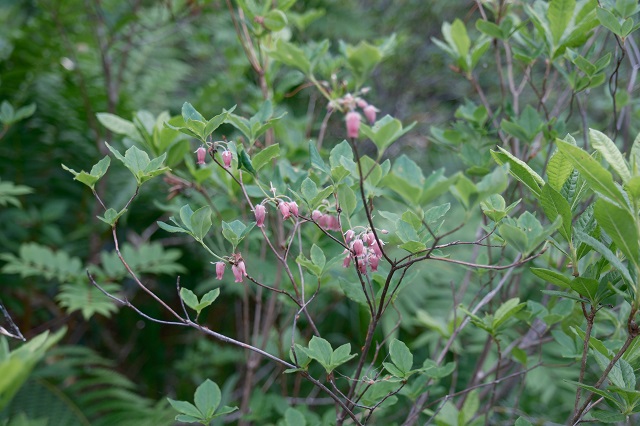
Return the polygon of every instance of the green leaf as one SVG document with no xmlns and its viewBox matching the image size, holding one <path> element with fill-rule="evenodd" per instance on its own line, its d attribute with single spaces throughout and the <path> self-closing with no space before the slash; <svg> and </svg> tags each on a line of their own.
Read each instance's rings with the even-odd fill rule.
<svg viewBox="0 0 640 426">
<path fill-rule="evenodd" d="M 574 230 L 574 236 L 581 242 L 586 244 L 591 247 L 603 256 L 612 266 L 618 270 L 627 281 L 628 283 L 632 283 L 636 282 L 632 279 L 628 269 L 612 251 L 601 242 L 589 235 L 577 230 Z"/>
<path fill-rule="evenodd" d="M 415 126 L 415 122 L 404 128 L 401 121 L 388 115 L 386 115 L 379 120 L 371 127 L 364 124 L 361 125 L 361 132 L 367 137 L 372 140 L 378 149 L 378 156 L 381 157 L 387 147 L 397 140 L 403 135 L 409 131 Z"/>
<path fill-rule="evenodd" d="M 218 385 L 209 379 L 206 379 L 196 390 L 194 396 L 194 403 L 197 408 L 206 418 L 210 418 L 218 407 L 221 400 L 221 393 Z"/>
<path fill-rule="evenodd" d="M 600 23 L 615 34 L 622 37 L 621 26 L 619 21 L 613 14 L 613 13 L 608 10 L 601 7 L 597 7 L 596 12 L 597 17 Z"/>
<path fill-rule="evenodd" d="M 121 135 L 125 135 L 129 136 L 134 135 L 138 132 L 133 122 L 122 118 L 116 115 L 109 113 L 103 112 L 101 113 L 97 113 L 96 116 L 99 122 L 106 128 L 114 133 Z"/>
<path fill-rule="evenodd" d="M 622 206 L 626 206 L 626 200 L 614 182 L 610 172 L 603 167 L 585 151 L 571 144 L 556 138 L 556 140 L 559 150 L 566 156 L 585 179 L 592 189 Z"/>
<path fill-rule="evenodd" d="M 310 252 L 312 262 L 316 265 L 322 270 L 324 267 L 326 263 L 326 258 L 322 249 L 317 246 L 318 245 L 313 244 L 311 249 Z"/>
<path fill-rule="evenodd" d="M 463 22 L 459 19 L 455 19 L 453 23 L 451 24 L 450 39 L 452 41 L 452 45 L 456 47 L 458 55 L 464 59 L 468 54 L 470 49 L 471 43 L 467 33 L 466 27 Z"/>
<path fill-rule="evenodd" d="M 343 183 L 339 185 L 338 190 L 338 198 L 339 204 L 346 215 L 349 216 L 354 212 L 357 204 L 356 196 L 354 192 L 350 187 Z"/>
<path fill-rule="evenodd" d="M 490 37 L 495 38 L 502 40 L 505 39 L 505 35 L 503 34 L 502 30 L 499 26 L 492 22 L 482 19 L 478 19 L 476 22 L 476 29 L 481 32 Z"/>
<path fill-rule="evenodd" d="M 313 336 L 308 346 L 308 348 L 304 348 L 305 353 L 311 358 L 319 362 L 326 370 L 327 368 L 327 373 L 330 373 L 329 367 L 331 364 L 331 360 L 333 352 L 332 348 L 329 342 L 317 336 Z"/>
<path fill-rule="evenodd" d="M 94 189 L 95 185 L 99 179 L 105 175 L 109 167 L 110 163 L 110 156 L 106 156 L 91 168 L 91 172 L 87 173 L 83 171 L 79 172 L 79 173 L 74 170 L 69 168 L 62 164 L 62 168 L 70 172 L 74 175 L 74 179 L 88 186 L 92 189 Z"/>
<path fill-rule="evenodd" d="M 192 234 L 193 230 L 191 226 L 191 219 L 194 213 L 188 204 L 182 207 L 179 212 L 181 221 Z"/>
<path fill-rule="evenodd" d="M 512 298 L 502 304 L 494 313 L 492 327 L 494 331 L 496 330 L 508 320 L 527 305 L 524 303 L 520 303 L 520 298 Z"/>
<path fill-rule="evenodd" d="M 192 230 L 194 238 L 201 240 L 204 238 L 212 226 L 211 211 L 210 207 L 204 206 L 194 212 L 190 219 L 190 229 Z"/>
<path fill-rule="evenodd" d="M 356 354 L 350 354 L 350 350 L 351 348 L 350 343 L 346 343 L 337 348 L 331 355 L 331 366 L 333 370 L 340 365 L 345 363 L 356 356 Z"/>
<path fill-rule="evenodd" d="M 491 154 L 496 162 L 501 165 L 508 163 L 510 167 L 508 172 L 512 175 L 530 189 L 535 196 L 539 198 L 541 194 L 541 187 L 545 185 L 544 180 L 532 169 L 524 162 L 513 155 L 501 147 L 497 147 L 500 152 L 491 150 Z"/>
<path fill-rule="evenodd" d="M 189 233 L 189 231 L 177 226 L 170 225 L 166 223 L 159 221 L 157 221 L 158 226 L 162 229 L 168 232 L 173 233 Z"/>
<path fill-rule="evenodd" d="M 271 31 L 276 32 L 281 30 L 287 26 L 288 22 L 287 17 L 283 11 L 276 9 L 271 9 L 263 18 L 263 23 L 266 28 Z"/>
<path fill-rule="evenodd" d="M 530 422 L 526 419 L 522 417 L 518 417 L 518 418 L 514 424 L 516 426 L 533 426 L 531 422 Z"/>
<path fill-rule="evenodd" d="M 300 192 L 301 190 L 302 195 L 309 203 L 317 196 L 318 192 L 317 186 L 315 182 L 311 179 L 307 177 L 304 180 L 301 185 Z"/>
<path fill-rule="evenodd" d="M 553 155 L 549 161 L 547 169 L 548 183 L 557 191 L 561 191 L 564 184 L 571 174 L 574 169 L 571 163 L 558 149 Z"/>
<path fill-rule="evenodd" d="M 579 294 L 584 297 L 588 299 L 595 305 L 597 304 L 597 299 L 598 281 L 594 279 L 587 278 L 581 277 L 577 277 L 570 283 L 570 287 Z"/>
<path fill-rule="evenodd" d="M 189 121 L 198 121 L 203 123 L 207 122 L 202 115 L 189 103 L 185 101 L 182 108 L 182 116 L 185 123 L 189 124 Z"/>
<path fill-rule="evenodd" d="M 211 290 L 204 295 L 203 296 L 200 301 L 199 305 L 203 307 L 200 309 L 203 309 L 209 306 L 217 299 L 220 294 L 220 290 L 221 289 L 218 288 Z"/>
<path fill-rule="evenodd" d="M 575 8 L 576 2 L 575 0 L 554 0 L 549 3 L 547 15 L 554 44 L 558 45 L 570 22 L 573 17 L 573 13 Z"/>
<path fill-rule="evenodd" d="M 360 87 L 367 79 L 377 64 L 382 60 L 383 56 L 381 49 L 362 40 L 357 46 L 344 45 L 343 48 L 347 61 L 348 65 L 353 72 L 356 82 L 356 87 Z"/>
<path fill-rule="evenodd" d="M 611 166 L 622 179 L 623 183 L 626 183 L 631 177 L 629 168 L 623 156 L 613 141 L 604 134 L 594 129 L 589 129 L 589 137 L 591 145 L 594 149 L 601 153 L 603 157 Z"/>
<path fill-rule="evenodd" d="M 542 268 L 530 268 L 531 272 L 535 275 L 544 280 L 555 285 L 566 289 L 571 288 L 571 279 L 556 271 Z"/>
<path fill-rule="evenodd" d="M 283 40 L 280 38 L 276 41 L 275 47 L 271 50 L 266 51 L 272 58 L 300 71 L 307 75 L 311 74 L 311 64 L 309 60 L 305 55 L 302 49 L 293 44 Z"/>
<path fill-rule="evenodd" d="M 239 220 L 236 220 L 230 223 L 222 221 L 222 232 L 224 237 L 232 244 L 235 249 L 242 240 L 247 233 L 247 226 Z M 255 222 L 252 222 L 251 229 L 255 224 Z"/>
<path fill-rule="evenodd" d="M 314 275 L 318 277 L 322 276 L 322 268 L 318 265 L 317 265 L 312 261 L 306 258 L 303 253 L 300 253 L 296 259 L 296 262 L 307 269 Z"/>
<path fill-rule="evenodd" d="M 640 267 L 640 247 L 638 241 L 638 231 L 636 222 L 629 211 L 603 199 L 598 199 L 595 204 L 594 211 L 594 217 L 603 230 L 609 235 L 618 248 L 622 251 L 629 261 L 636 265 L 636 267 Z"/>
<path fill-rule="evenodd" d="M 288 407 L 284 413 L 285 426 L 306 426 L 307 422 L 303 414 L 299 411 L 292 407 Z"/>
<path fill-rule="evenodd" d="M 328 174 L 329 172 L 324 161 L 320 155 L 314 142 L 310 140 L 308 144 L 310 157 L 311 166 L 323 172 Z"/>
<path fill-rule="evenodd" d="M 223 113 L 219 114 L 215 116 L 207 122 L 205 128 L 204 127 L 203 139 L 205 139 L 211 135 L 215 130 L 227 120 L 230 113 L 235 110 L 235 106 L 228 110 L 223 110 Z"/>
<path fill-rule="evenodd" d="M 389 350 L 390 358 L 396 367 L 404 374 L 398 377 L 405 377 L 411 370 L 413 366 L 413 356 L 406 344 L 397 339 L 393 339 L 390 344 Z"/>
<path fill-rule="evenodd" d="M 118 212 L 112 208 L 108 208 L 105 212 L 103 217 L 97 216 L 99 220 L 103 221 L 111 226 L 113 226 L 117 221 L 117 220 L 128 210 L 124 209 L 119 212 Z"/>
<path fill-rule="evenodd" d="M 255 176 L 256 175 L 256 171 L 253 166 L 251 160 L 245 150 L 241 148 L 238 152 L 238 167 L 244 169 L 250 173 Z"/>
<path fill-rule="evenodd" d="M 562 217 L 562 225 L 559 229 L 560 234 L 564 237 L 567 242 L 571 242 L 572 216 L 571 207 L 565 198 L 558 192 L 549 185 L 545 185 L 542 189 L 541 194 L 541 204 L 546 215 L 552 223 L 558 217 Z"/>
<path fill-rule="evenodd" d="M 202 413 L 192 404 L 186 401 L 174 400 L 170 398 L 167 398 L 168 401 L 175 410 L 183 414 L 199 419 L 203 417 L 203 413 Z"/>
<path fill-rule="evenodd" d="M 253 157 L 252 162 L 254 169 L 257 171 L 266 165 L 274 158 L 278 157 L 280 154 L 280 149 L 279 144 L 273 144 L 255 154 Z"/>
<path fill-rule="evenodd" d="M 180 291 L 180 295 L 181 299 L 185 302 L 185 304 L 194 310 L 197 310 L 198 304 L 198 299 L 196 295 L 190 290 L 183 287 L 182 287 Z"/>
</svg>

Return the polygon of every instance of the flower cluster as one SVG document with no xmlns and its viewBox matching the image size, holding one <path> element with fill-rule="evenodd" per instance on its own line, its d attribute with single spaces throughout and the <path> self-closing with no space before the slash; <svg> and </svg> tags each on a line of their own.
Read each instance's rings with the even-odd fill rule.
<svg viewBox="0 0 640 426">
<path fill-rule="evenodd" d="M 235 280 L 234 282 L 239 283 L 243 282 L 243 278 L 248 275 L 246 269 L 245 263 L 242 257 L 239 253 L 235 253 L 230 258 L 226 258 L 232 265 L 232 272 L 234 276 Z M 220 261 L 215 263 L 216 277 L 218 280 L 222 280 L 225 271 L 226 265 L 226 261 Z"/>
<path fill-rule="evenodd" d="M 201 146 L 195 151 L 198 165 L 206 165 L 206 157 L 207 153 L 214 149 L 211 147 L 216 145 L 212 145 L 208 144 L 209 146 L 208 150 L 204 145 Z M 231 168 L 231 163 L 233 156 L 230 150 L 225 149 L 221 154 L 220 153 L 224 168 Z"/>
<path fill-rule="evenodd" d="M 279 200 L 278 204 L 278 208 L 284 220 L 291 218 L 292 216 L 297 218 L 299 214 L 299 207 L 295 201 L 285 201 Z M 256 221 L 256 225 L 259 227 L 264 227 L 264 223 L 266 215 L 266 209 L 265 204 L 267 200 L 266 199 L 261 203 L 254 207 L 254 213 Z"/>
<path fill-rule="evenodd" d="M 355 97 L 349 93 L 336 101 L 337 104 L 341 105 L 348 111 L 345 117 L 348 138 L 357 138 L 359 135 L 359 131 L 361 120 L 361 114 L 355 110 L 356 108 L 360 108 L 368 121 L 371 124 L 375 123 L 377 114 L 380 111 L 376 107 L 370 104 L 365 100 L 358 96 Z"/>
<path fill-rule="evenodd" d="M 383 256 L 381 248 L 377 241 L 373 232 L 369 231 L 363 232 L 358 235 L 352 230 L 348 230 L 345 234 L 345 240 L 349 246 L 349 250 L 345 250 L 346 257 L 343 262 L 343 267 L 350 267 L 351 260 L 355 260 L 360 273 L 366 274 L 369 267 L 373 273 L 377 271 L 380 260 Z M 380 239 L 380 244 L 384 244 Z"/>
<path fill-rule="evenodd" d="M 337 217 L 332 215 L 322 213 L 318 210 L 314 210 L 311 216 L 314 221 L 324 230 L 341 231 L 340 223 Z"/>
</svg>

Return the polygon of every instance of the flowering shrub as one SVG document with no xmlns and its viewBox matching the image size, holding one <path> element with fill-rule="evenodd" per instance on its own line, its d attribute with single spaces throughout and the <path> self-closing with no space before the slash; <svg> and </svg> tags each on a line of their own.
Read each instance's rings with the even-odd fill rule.
<svg viewBox="0 0 640 426">
<path fill-rule="evenodd" d="M 169 388 L 167 400 L 181 422 L 237 421 L 241 424 L 498 424 L 632 422 L 640 408 L 635 373 L 640 361 L 636 318 L 640 303 L 637 281 L 640 265 L 638 138 L 634 139 L 637 104 L 632 99 L 639 60 L 634 37 L 637 2 L 551 1 L 521 2 L 475 1 L 467 21 L 444 22 L 440 36 L 432 42 L 448 56 L 451 76 L 458 76 L 468 98 L 445 127 L 430 127 L 429 150 L 408 150 L 409 145 L 425 146 L 420 123 L 406 123 L 390 115 L 394 110 L 376 100 L 375 73 L 381 73 L 402 37 L 333 45 L 326 41 L 297 42 L 296 34 L 310 17 L 293 8 L 295 1 L 227 3 L 230 21 L 255 84 L 251 95 L 173 103 L 182 114 L 137 112 L 132 119 L 102 112 L 97 119 L 117 137 L 99 146 L 106 155 L 86 172 L 62 167 L 91 190 L 115 250 L 87 269 L 88 288 L 67 286 L 60 298 L 69 310 L 81 310 L 86 318 L 122 307 L 193 344 L 188 370 L 198 385 L 190 403 Z M 82 284 L 79 262 L 28 246 L 17 255 L 4 254 L 5 272 L 48 275 Z M 203 282 L 194 283 L 189 277 L 201 272 L 178 267 L 169 253 L 157 248 L 152 266 L 121 240 L 139 225 L 160 241 L 183 244 L 206 265 Z M 171 275 L 176 290 L 145 279 L 147 273 Z M 230 367 L 223 371 L 193 365 L 203 359 L 219 361 Z M 161 211 L 158 221 L 142 214 L 148 203 Z M 41 257 L 58 259 L 64 268 L 37 263 Z M 128 172 L 128 183 L 109 178 L 119 170 Z M 456 153 L 451 163 L 439 150 Z M 603 89 L 599 103 L 589 98 Z M 167 188 L 166 200 L 156 189 Z"/>
</svg>

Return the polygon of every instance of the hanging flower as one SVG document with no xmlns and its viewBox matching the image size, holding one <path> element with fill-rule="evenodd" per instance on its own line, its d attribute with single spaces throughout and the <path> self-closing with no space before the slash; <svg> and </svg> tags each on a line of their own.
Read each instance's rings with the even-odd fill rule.
<svg viewBox="0 0 640 426">
<path fill-rule="evenodd" d="M 368 105 L 362 109 L 365 116 L 369 122 L 371 124 L 375 123 L 376 119 L 377 112 L 379 112 L 379 111 L 375 106 L 371 105 Z"/>
<path fill-rule="evenodd" d="M 288 203 L 284 202 L 280 202 L 278 206 L 279 209 L 283 217 L 283 220 L 286 220 L 291 217 L 290 207 L 289 207 Z"/>
<path fill-rule="evenodd" d="M 216 266 L 216 276 L 218 280 L 221 280 L 223 277 L 225 270 L 226 265 L 225 262 L 220 261 L 215 264 Z"/>
<path fill-rule="evenodd" d="M 264 225 L 266 210 L 265 206 L 261 204 L 255 205 L 254 212 L 256 220 L 256 225 L 259 227 L 263 227 Z"/>
<path fill-rule="evenodd" d="M 360 114 L 354 111 L 350 111 L 350 112 L 346 114 L 346 122 L 347 134 L 349 138 L 358 138 L 361 118 Z"/>
<path fill-rule="evenodd" d="M 206 153 L 207 153 L 206 149 L 202 146 L 195 151 L 195 152 L 197 156 L 197 163 L 198 165 L 202 165 L 206 164 L 205 159 L 206 161 Z"/>
<path fill-rule="evenodd" d="M 298 217 L 299 211 L 299 209 L 297 203 L 294 201 L 287 203 L 290 212 L 294 217 Z"/>
<path fill-rule="evenodd" d="M 232 157 L 233 157 L 231 152 L 227 150 L 224 150 L 221 155 L 223 162 L 225 168 L 230 168 L 231 166 Z"/>
</svg>

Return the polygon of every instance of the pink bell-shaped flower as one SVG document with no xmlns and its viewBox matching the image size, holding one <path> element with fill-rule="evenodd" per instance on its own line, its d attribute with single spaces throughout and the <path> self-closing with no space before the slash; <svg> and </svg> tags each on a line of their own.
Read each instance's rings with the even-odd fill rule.
<svg viewBox="0 0 640 426">
<path fill-rule="evenodd" d="M 232 270 L 235 280 L 234 282 L 238 283 L 243 282 L 243 276 L 247 276 L 245 264 L 243 260 L 240 260 L 237 264 L 232 266 Z"/>
<path fill-rule="evenodd" d="M 364 253 L 364 245 L 361 239 L 356 239 L 353 244 L 352 247 L 356 256 L 362 256 Z"/>
<path fill-rule="evenodd" d="M 259 227 L 263 227 L 264 225 L 266 210 L 265 206 L 261 204 L 255 205 L 254 212 L 256 220 L 256 225 Z"/>
<path fill-rule="evenodd" d="M 355 111 L 351 111 L 346 114 L 346 120 L 347 136 L 350 138 L 358 138 L 361 119 L 361 115 Z"/>
<path fill-rule="evenodd" d="M 377 112 L 379 112 L 379 111 L 375 106 L 371 105 L 368 105 L 362 109 L 365 116 L 369 122 L 371 124 L 375 123 L 376 119 Z"/>
<path fill-rule="evenodd" d="M 299 209 L 297 203 L 294 201 L 288 203 L 289 210 L 291 214 L 295 217 L 298 217 L 299 211 Z"/>
<path fill-rule="evenodd" d="M 207 150 L 202 146 L 195 151 L 195 152 L 197 156 L 197 163 L 198 165 L 202 165 L 206 164 L 206 156 Z"/>
<path fill-rule="evenodd" d="M 225 270 L 226 265 L 225 262 L 220 261 L 215 264 L 216 266 L 216 278 L 220 281 L 223 277 Z"/>
<path fill-rule="evenodd" d="M 221 155 L 223 162 L 225 168 L 231 168 L 232 154 L 230 151 L 226 150 L 224 151 L 223 151 Z"/>
<path fill-rule="evenodd" d="M 291 214 L 289 204 L 285 202 L 280 202 L 278 206 L 279 209 L 283 217 L 283 220 L 286 220 L 291 217 Z"/>
</svg>

